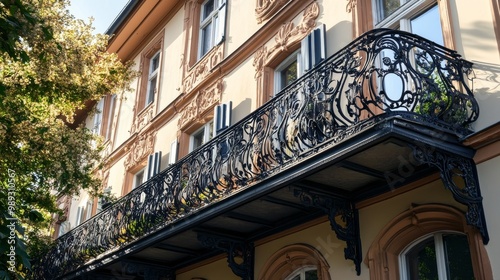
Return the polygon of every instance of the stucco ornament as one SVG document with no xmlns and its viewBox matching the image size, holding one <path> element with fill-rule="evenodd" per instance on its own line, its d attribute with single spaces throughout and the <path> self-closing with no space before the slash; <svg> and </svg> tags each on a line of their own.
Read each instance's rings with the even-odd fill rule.
<svg viewBox="0 0 500 280">
<path fill-rule="evenodd" d="M 129 152 L 125 159 L 124 166 L 128 170 L 144 160 L 149 154 L 153 153 L 153 150 L 156 137 L 156 131 L 152 131 L 138 136 L 135 140 L 129 147 Z"/>
<path fill-rule="evenodd" d="M 292 0 L 256 0 L 256 7 L 255 12 L 256 18 L 258 23 L 261 23 L 271 17 L 281 8 L 288 2 L 294 1 Z"/>
<path fill-rule="evenodd" d="M 256 69 L 255 78 L 261 77 L 261 73 L 264 67 L 280 53 L 287 50 L 291 46 L 302 40 L 304 38 L 316 27 L 316 19 L 319 17 L 320 9 L 318 2 L 312 2 L 304 11 L 300 22 L 296 27 L 292 21 L 283 24 L 274 37 L 275 44 L 268 49 L 266 46 L 263 46 L 255 52 L 253 65 Z"/>
<path fill-rule="evenodd" d="M 207 87 L 203 89 L 181 110 L 180 114 L 181 116 L 179 120 L 178 126 L 181 130 L 187 125 L 201 119 L 204 114 L 213 107 L 220 102 L 223 85 L 223 80 L 219 79 Z"/>
</svg>

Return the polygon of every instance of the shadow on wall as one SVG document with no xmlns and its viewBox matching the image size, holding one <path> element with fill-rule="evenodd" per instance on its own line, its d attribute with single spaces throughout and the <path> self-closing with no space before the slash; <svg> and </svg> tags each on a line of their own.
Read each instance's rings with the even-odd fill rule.
<svg viewBox="0 0 500 280">
<path fill-rule="evenodd" d="M 251 113 L 252 100 L 250 98 L 246 98 L 246 99 L 239 103 L 237 106 L 233 107 L 231 124 L 232 123 L 233 124 L 242 119 Z"/>
<path fill-rule="evenodd" d="M 462 28 L 461 26 L 460 32 L 455 33 L 455 37 L 456 42 L 462 42 L 462 46 L 457 46 L 457 51 L 464 55 L 464 44 L 467 49 L 472 49 L 477 51 L 481 51 L 481 53 L 494 54 L 494 60 L 498 59 L 498 48 L 494 29 L 491 21 L 477 21 L 471 24 L 469 28 Z"/>
<path fill-rule="evenodd" d="M 498 108 L 500 108 L 500 65 L 479 61 L 473 61 L 473 72 L 470 76 L 473 82 L 471 88 L 478 103 L 480 108 L 479 120 L 473 125 L 473 130 L 478 131 L 492 124 L 499 122 Z"/>
</svg>

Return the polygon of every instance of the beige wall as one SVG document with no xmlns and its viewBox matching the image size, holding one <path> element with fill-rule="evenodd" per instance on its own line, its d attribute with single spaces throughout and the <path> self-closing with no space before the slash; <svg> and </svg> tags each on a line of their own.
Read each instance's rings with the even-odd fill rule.
<svg viewBox="0 0 500 280">
<path fill-rule="evenodd" d="M 496 157 L 478 165 L 478 172 L 481 190 L 483 198 L 483 205 L 485 212 L 487 228 L 488 228 L 490 239 L 489 245 L 485 246 L 491 261 L 494 279 L 500 279 L 500 266 L 497 265 L 500 263 L 500 241 L 498 237 L 500 237 L 500 220 L 498 216 L 499 210 L 500 186 L 499 187 L 500 177 L 499 169 L 500 165 L 500 157 Z"/>
<path fill-rule="evenodd" d="M 452 12 L 454 24 L 457 47 L 457 51 L 464 56 L 464 58 L 474 63 L 473 84 L 474 93 L 480 107 L 480 116 L 477 122 L 473 126 L 474 130 L 478 131 L 485 128 L 490 125 L 499 121 L 497 112 L 500 105 L 500 89 L 498 85 L 500 82 L 500 60 L 497 41 L 493 27 L 490 0 L 466 1 L 458 1 L 452 1 Z"/>
<path fill-rule="evenodd" d="M 190 280 L 198 278 L 203 278 L 209 280 L 238 280 L 242 279 L 233 274 L 231 270 L 228 266 L 226 257 L 213 262 L 209 264 L 204 265 L 200 267 L 194 268 L 186 272 L 182 272 L 176 275 L 176 280 Z"/>
</svg>

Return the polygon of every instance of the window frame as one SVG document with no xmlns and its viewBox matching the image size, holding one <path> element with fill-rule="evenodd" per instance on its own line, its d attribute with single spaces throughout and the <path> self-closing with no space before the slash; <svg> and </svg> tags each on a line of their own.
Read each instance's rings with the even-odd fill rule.
<svg viewBox="0 0 500 280">
<path fill-rule="evenodd" d="M 225 2 L 228 0 L 204 0 L 199 6 L 199 16 L 197 17 L 199 20 L 197 30 L 198 34 L 197 35 L 198 39 L 197 46 L 197 61 L 201 60 L 204 56 L 208 54 L 212 49 L 223 41 L 225 36 L 225 23 L 227 15 L 226 8 L 227 3 Z M 212 23 L 212 26 L 208 37 L 210 41 L 206 50 L 204 50 L 206 35 L 205 37 L 204 29 Z M 205 6 L 209 1 L 213 1 L 214 5 L 213 9 L 209 14 L 205 16 Z"/>
<path fill-rule="evenodd" d="M 143 168 L 138 171 L 134 173 L 133 179 L 132 190 L 138 187 L 144 183 L 145 181 L 146 183 L 146 176 L 147 176 L 146 172 L 146 168 Z M 141 182 L 138 182 L 138 177 L 141 173 L 142 177 L 142 178 Z"/>
<path fill-rule="evenodd" d="M 452 21 L 451 7 L 450 0 L 408 0 L 389 16 L 379 21 L 380 16 L 379 3 L 382 0 L 368 0 L 370 4 L 368 8 L 371 8 L 371 14 L 371 23 L 362 21 L 365 19 L 353 15 L 353 24 L 357 31 L 359 29 L 358 36 L 372 28 L 383 28 L 381 27 L 392 28 L 401 25 L 401 20 L 403 17 L 403 30 L 408 30 L 410 19 L 408 18 L 417 16 L 430 8 L 434 5 L 438 7 L 443 38 L 444 46 L 451 49 L 456 49 Z M 357 10 L 361 9 L 358 4 Z M 356 11 L 354 12 L 358 13 L 361 11 Z"/>
<path fill-rule="evenodd" d="M 156 105 L 161 90 L 163 61 L 164 55 L 163 44 L 165 31 L 161 30 L 158 37 L 152 40 L 150 44 L 141 55 L 140 70 L 141 74 L 139 84 L 140 86 L 136 92 L 136 97 L 134 109 L 134 124 L 135 124 L 137 117 L 153 106 L 153 115 L 156 115 Z M 155 89 L 154 89 L 152 98 L 149 95 L 151 89 L 150 82 L 150 78 L 153 78 L 156 77 Z M 158 68 L 151 72 L 152 65 L 151 64 L 152 60 L 158 56 Z M 148 104 L 148 99 L 152 100 Z"/>
<path fill-rule="evenodd" d="M 159 71 L 161 63 L 161 52 L 159 49 L 149 60 L 148 80 L 147 85 L 146 93 L 144 101 L 143 108 L 147 107 L 155 101 L 155 96 L 157 95 L 159 84 Z M 153 63 L 156 59 L 157 60 L 157 64 Z M 156 68 L 153 69 L 153 68 L 156 64 Z M 151 88 L 153 86 L 154 86 L 153 91 Z M 154 85 L 153 85 L 152 81 L 154 80 Z"/>
<path fill-rule="evenodd" d="M 297 269 L 285 278 L 285 280 L 293 280 L 294 277 L 299 276 L 300 280 L 307 280 L 305 277 L 305 272 L 311 271 L 314 270 L 318 270 L 317 266 L 309 265 L 305 265 L 307 266 L 303 266 Z"/>
<path fill-rule="evenodd" d="M 189 152 L 191 152 L 197 149 L 202 146 L 209 141 L 215 136 L 215 133 L 213 125 L 214 125 L 214 120 L 212 119 L 204 124 L 199 128 L 189 135 Z M 200 134 L 201 131 L 203 135 L 203 140 L 202 138 L 203 143 L 199 146 L 195 147 L 195 136 L 196 134 Z M 212 132 L 212 135 L 210 135 L 210 132 Z"/>
<path fill-rule="evenodd" d="M 273 96 L 275 96 L 287 86 L 283 86 L 282 72 L 288 68 L 295 60 L 297 64 L 297 80 L 304 74 L 301 47 L 293 52 L 282 61 L 279 65 L 275 67 L 274 72 L 274 87 Z"/>
<path fill-rule="evenodd" d="M 396 216 L 383 227 L 373 241 L 368 250 L 365 259 L 365 263 L 369 268 L 370 280 L 400 279 L 399 257 L 401 252 L 416 240 L 427 234 L 440 231 L 457 232 L 465 234 L 468 238 L 472 265 L 476 279 L 493 279 L 491 265 L 480 232 L 472 226 L 468 225 L 463 212 L 451 206 L 440 204 L 426 204 L 418 206 L 414 206 Z"/>
<path fill-rule="evenodd" d="M 445 247 L 443 239 L 443 235 L 457 235 L 466 236 L 464 233 L 455 231 L 439 231 L 424 235 L 418 238 L 408 245 L 401 253 L 399 257 L 400 280 L 407 280 L 411 279 L 408 276 L 409 271 L 407 263 L 407 254 L 415 247 L 420 245 L 424 241 L 432 238 L 435 244 L 436 254 L 436 264 L 438 271 L 438 279 L 447 280 L 447 269 Z"/>
</svg>

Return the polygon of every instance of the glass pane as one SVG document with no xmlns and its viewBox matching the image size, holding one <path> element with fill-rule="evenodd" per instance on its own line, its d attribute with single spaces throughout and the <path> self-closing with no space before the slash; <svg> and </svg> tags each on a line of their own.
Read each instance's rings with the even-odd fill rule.
<svg viewBox="0 0 500 280">
<path fill-rule="evenodd" d="M 154 72 L 157 68 L 158 70 L 159 62 L 159 55 L 160 54 L 156 55 L 151 59 L 151 68 L 150 73 Z"/>
<path fill-rule="evenodd" d="M 204 129 L 201 130 L 197 132 L 193 135 L 193 150 L 199 147 L 204 144 Z"/>
<path fill-rule="evenodd" d="M 433 41 L 438 44 L 442 45 L 444 44 L 439 12 L 437 5 L 436 5 L 431 8 L 422 14 L 411 20 L 411 25 L 412 33 L 419 35 Z"/>
<path fill-rule="evenodd" d="M 379 4 L 380 10 L 380 17 L 379 21 L 381 21 L 386 18 L 399 8 L 401 5 L 400 0 L 380 0 Z"/>
<path fill-rule="evenodd" d="M 150 81 L 149 85 L 149 89 L 148 94 L 146 98 L 146 102 L 145 105 L 147 105 L 152 102 L 153 102 L 154 98 L 155 89 L 156 89 L 157 76 L 154 76 Z"/>
<path fill-rule="evenodd" d="M 281 89 L 289 85 L 298 78 L 297 73 L 297 69 L 298 65 L 297 64 L 297 60 L 295 60 L 289 65 L 281 71 Z"/>
<path fill-rule="evenodd" d="M 211 42 L 212 27 L 212 23 L 207 24 L 202 30 L 202 34 L 201 51 L 201 56 L 205 55 L 211 48 L 212 47 Z"/>
<path fill-rule="evenodd" d="M 466 235 L 443 235 L 443 240 L 445 248 L 446 260 L 447 265 L 448 263 L 447 271 L 448 279 L 474 279 L 473 269 L 472 267 L 469 247 Z"/>
<path fill-rule="evenodd" d="M 436 258 L 436 253 L 434 240 L 433 236 L 412 248 L 406 255 L 406 258 L 408 270 L 408 279 L 431 280 L 438 280 L 438 274 Z"/>
<path fill-rule="evenodd" d="M 307 271 L 305 273 L 305 280 L 318 280 L 317 270 L 315 269 Z"/>
<path fill-rule="evenodd" d="M 204 4 L 203 9 L 203 15 L 202 20 L 204 20 L 211 14 L 214 9 L 214 0 L 211 0 Z"/>
</svg>

